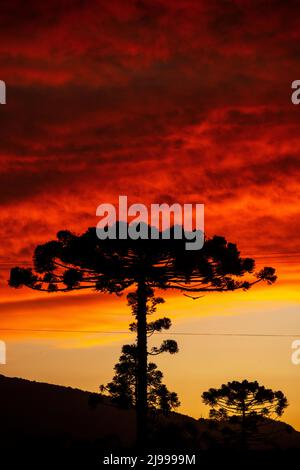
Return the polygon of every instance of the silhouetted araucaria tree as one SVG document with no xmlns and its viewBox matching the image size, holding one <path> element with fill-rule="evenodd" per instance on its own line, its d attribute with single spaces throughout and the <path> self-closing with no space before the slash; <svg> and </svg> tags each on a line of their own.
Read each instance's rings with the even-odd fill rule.
<svg viewBox="0 0 300 470">
<path fill-rule="evenodd" d="M 256 424 L 260 418 L 270 418 L 274 416 L 280 417 L 288 405 L 287 399 L 282 391 L 274 391 L 261 385 L 256 381 L 250 382 L 244 379 L 242 382 L 234 381 L 222 385 L 219 389 L 211 388 L 202 394 L 202 399 L 205 404 L 210 406 L 210 418 L 220 421 L 232 420 L 232 418 L 236 418 L 240 425 L 241 429 L 241 441 L 243 448 L 247 443 L 247 438 L 250 431 L 256 428 Z"/>
<path fill-rule="evenodd" d="M 253 259 L 241 257 L 236 245 L 228 242 L 223 237 L 217 236 L 206 240 L 202 249 L 198 251 L 187 251 L 185 246 L 186 238 L 175 239 L 173 230 L 170 231 L 170 239 L 150 239 L 100 240 L 97 236 L 95 228 L 89 228 L 84 234 L 77 235 L 69 231 L 59 231 L 56 240 L 37 246 L 34 253 L 34 269 L 12 267 L 9 285 L 16 288 L 23 285 L 39 291 L 54 292 L 65 292 L 91 289 L 99 292 L 119 295 L 130 288 L 135 290 L 136 306 L 134 313 L 137 325 L 137 354 L 138 358 L 137 377 L 137 433 L 140 447 L 145 446 L 147 429 L 147 314 L 148 302 L 155 289 L 174 289 L 188 293 L 200 292 L 204 293 L 232 291 L 239 289 L 248 289 L 254 284 L 264 281 L 270 284 L 276 280 L 275 269 L 267 267 L 255 273 L 255 263 Z M 148 233 L 150 238 L 151 230 L 149 226 Z"/>
<path fill-rule="evenodd" d="M 122 353 L 117 364 L 114 366 L 115 374 L 111 382 L 105 385 L 100 386 L 101 393 L 109 397 L 113 403 L 124 408 L 130 408 L 136 406 L 136 395 L 137 389 L 136 385 L 137 349 L 136 344 L 127 344 L 122 347 Z M 171 410 L 177 408 L 180 404 L 177 394 L 169 391 L 165 384 L 162 383 L 163 375 L 155 363 L 149 362 L 147 366 L 148 405 L 150 410 L 162 412 L 164 414 L 169 414 Z"/>
</svg>

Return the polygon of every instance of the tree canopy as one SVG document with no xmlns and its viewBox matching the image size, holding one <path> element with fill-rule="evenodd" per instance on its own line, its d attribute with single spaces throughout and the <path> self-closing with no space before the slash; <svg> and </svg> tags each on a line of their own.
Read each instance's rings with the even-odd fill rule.
<svg viewBox="0 0 300 470">
<path fill-rule="evenodd" d="M 250 382 L 244 379 L 242 382 L 234 381 L 222 385 L 219 389 L 211 388 L 202 394 L 202 399 L 205 404 L 210 406 L 210 417 L 219 420 L 225 420 L 232 416 L 237 416 L 244 420 L 248 417 L 262 417 L 281 416 L 288 405 L 287 400 L 282 391 L 274 391 L 261 385 L 256 381 Z"/>
<path fill-rule="evenodd" d="M 66 230 L 58 232 L 56 239 L 37 246 L 33 256 L 34 269 L 17 267 L 11 269 L 9 285 L 16 288 L 24 285 L 33 289 L 51 292 L 90 289 L 103 292 L 119 294 L 142 278 L 149 287 L 165 289 L 170 288 L 190 292 L 225 291 L 239 289 L 247 289 L 252 285 L 262 280 L 272 284 L 276 279 L 275 270 L 267 266 L 256 273 L 254 259 L 241 257 L 236 245 L 226 241 L 225 237 L 215 236 L 206 240 L 202 249 L 195 252 L 186 250 L 184 239 L 128 240 L 99 240 L 94 227 L 89 229 L 80 236 Z M 242 279 L 247 274 L 252 275 L 252 279 Z"/>
<path fill-rule="evenodd" d="M 275 269 L 268 266 L 256 272 L 254 259 L 241 257 L 236 245 L 227 241 L 224 237 L 218 236 L 207 238 L 201 250 L 191 251 L 186 250 L 186 242 L 184 230 L 181 240 L 176 237 L 174 227 L 170 229 L 170 239 L 163 238 L 161 232 L 156 239 L 150 239 L 151 227 L 147 226 L 149 239 L 98 239 L 95 226 L 79 236 L 68 230 L 59 231 L 56 239 L 37 246 L 34 252 L 32 268 L 13 267 L 10 274 L 9 285 L 15 288 L 26 286 L 35 290 L 50 292 L 64 292 L 91 289 L 99 292 L 120 295 L 126 291 L 136 320 L 135 326 L 137 334 L 137 432 L 141 447 L 145 447 L 147 428 L 147 339 L 149 332 L 147 317 L 155 289 L 176 289 L 186 293 L 204 292 L 222 292 L 242 289 L 246 290 L 255 284 L 264 281 L 270 284 L 276 281 Z M 169 341 L 156 350 L 153 354 L 172 349 L 175 344 Z M 151 325 L 159 329 L 159 324 Z"/>
</svg>

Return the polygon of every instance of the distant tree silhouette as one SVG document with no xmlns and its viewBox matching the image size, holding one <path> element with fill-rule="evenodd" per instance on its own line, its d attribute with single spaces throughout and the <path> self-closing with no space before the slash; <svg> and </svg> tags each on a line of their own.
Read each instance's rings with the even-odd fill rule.
<svg viewBox="0 0 300 470">
<path fill-rule="evenodd" d="M 145 447 L 147 428 L 147 317 L 149 300 L 155 289 L 174 289 L 189 293 L 201 292 L 203 293 L 233 291 L 239 289 L 248 289 L 257 282 L 265 281 L 270 284 L 276 280 L 275 269 L 267 267 L 256 273 L 254 260 L 250 258 L 242 258 L 235 244 L 227 242 L 225 238 L 218 236 L 206 240 L 202 249 L 198 251 L 186 251 L 185 238 L 177 239 L 174 235 L 174 230 L 170 229 L 170 239 L 132 239 L 100 240 L 97 236 L 95 228 L 91 228 L 81 235 L 77 235 L 67 230 L 58 232 L 57 239 L 36 247 L 34 254 L 34 269 L 15 267 L 11 269 L 9 286 L 17 288 L 23 285 L 39 291 L 54 292 L 63 292 L 95 289 L 99 292 L 119 295 L 131 286 L 135 286 L 134 299 L 134 314 L 136 318 L 138 365 L 137 370 L 137 432 L 140 447 Z M 251 279 L 240 279 L 248 274 L 252 274 Z M 148 226 L 149 237 L 152 231 Z"/>
<path fill-rule="evenodd" d="M 236 417 L 241 426 L 241 441 L 243 446 L 245 446 L 247 437 L 247 431 L 253 429 L 259 417 L 260 418 L 270 418 L 274 416 L 281 416 L 288 405 L 287 399 L 282 391 L 273 391 L 262 386 L 256 381 L 250 382 L 244 379 L 242 382 L 234 381 L 222 385 L 219 389 L 211 388 L 202 394 L 202 399 L 205 404 L 211 406 L 210 413 L 210 418 L 220 421 L 225 421 Z"/>
<path fill-rule="evenodd" d="M 122 353 L 117 364 L 114 366 L 115 374 L 111 382 L 104 386 L 100 386 L 100 391 L 110 397 L 114 403 L 122 407 L 127 408 L 136 406 L 137 386 L 137 346 L 134 344 L 122 346 Z M 180 405 L 176 392 L 170 392 L 162 382 L 163 376 L 162 372 L 158 370 L 157 365 L 152 362 L 148 362 L 147 368 L 148 408 L 155 410 L 159 410 L 166 414 Z"/>
</svg>

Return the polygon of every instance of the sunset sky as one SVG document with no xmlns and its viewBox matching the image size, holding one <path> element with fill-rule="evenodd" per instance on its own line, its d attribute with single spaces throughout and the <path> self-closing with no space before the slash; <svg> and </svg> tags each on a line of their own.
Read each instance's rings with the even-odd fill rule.
<svg viewBox="0 0 300 470">
<path fill-rule="evenodd" d="M 258 267 L 273 266 L 277 269 L 278 281 L 274 286 L 257 286 L 247 292 L 207 295 L 197 302 L 170 291 L 157 314 L 170 316 L 173 326 L 167 337 L 178 340 L 180 353 L 173 357 L 166 355 L 157 359 L 169 388 L 178 392 L 182 404 L 180 411 L 196 417 L 207 416 L 208 410 L 201 404 L 200 395 L 206 389 L 234 379 L 256 379 L 266 386 L 284 391 L 291 403 L 283 418 L 300 431 L 300 367 L 291 363 L 291 341 L 300 338 L 299 283 L 300 249 L 300 168 L 299 107 L 291 103 L 291 82 L 300 78 L 300 16 L 295 14 L 299 6 L 298 1 L 212 0 L 112 0 L 108 1 L 54 0 L 47 2 L 12 0 L 2 2 L 0 8 L 0 78 L 7 84 L 7 105 L 0 105 L 0 296 L 0 339 L 7 341 L 7 364 L 0 366 L 0 373 L 92 390 L 111 379 L 113 366 L 119 356 L 121 345 L 134 338 L 124 333 L 131 319 L 125 296 L 119 299 L 91 292 L 82 295 L 37 293 L 24 288 L 15 291 L 7 286 L 10 266 L 28 266 L 35 246 L 55 237 L 57 230 L 69 229 L 79 233 L 97 223 L 96 207 L 103 202 L 116 203 L 120 194 L 128 195 L 129 203 L 205 203 L 205 234 L 218 234 L 237 244 L 243 256 L 255 257 Z M 175 333 L 227 333 L 296 335 L 292 337 L 171 335 Z M 25 329 L 104 330 L 111 334 L 30 332 Z M 152 340 L 156 345 L 162 337 Z"/>
</svg>

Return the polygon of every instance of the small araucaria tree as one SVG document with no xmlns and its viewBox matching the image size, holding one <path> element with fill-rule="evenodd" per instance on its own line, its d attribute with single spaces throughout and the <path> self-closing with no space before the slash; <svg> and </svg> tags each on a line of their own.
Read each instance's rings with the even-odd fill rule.
<svg viewBox="0 0 300 470">
<path fill-rule="evenodd" d="M 117 364 L 114 366 L 115 374 L 112 380 L 105 386 L 101 384 L 100 389 L 101 393 L 110 397 L 113 402 L 122 407 L 126 408 L 135 407 L 137 402 L 137 388 L 138 355 L 137 344 L 131 344 L 122 346 L 122 353 Z M 162 382 L 163 376 L 162 372 L 158 369 L 156 364 L 152 362 L 147 362 L 147 388 L 148 408 L 151 410 L 158 410 L 166 414 L 181 405 L 176 392 L 170 392 Z M 179 352 L 176 340 L 164 340 L 159 347 L 153 347 L 147 351 L 147 356 L 156 356 L 166 352 L 173 354 Z M 164 317 L 147 323 L 147 337 L 151 337 L 155 333 L 170 329 L 171 325 L 171 319 Z M 156 311 L 157 305 L 165 302 L 163 298 L 154 296 L 152 292 L 148 298 L 146 315 L 153 315 Z M 128 304 L 131 308 L 133 315 L 137 316 L 138 302 L 136 292 L 127 294 Z M 137 332 L 137 322 L 132 322 L 129 327 L 130 331 Z"/>
<path fill-rule="evenodd" d="M 259 418 L 264 418 L 281 417 L 288 404 L 287 400 L 283 392 L 265 388 L 256 381 L 250 382 L 244 379 L 242 382 L 234 381 L 222 385 L 219 389 L 211 388 L 202 394 L 202 399 L 205 404 L 210 406 L 210 418 L 220 421 L 227 421 L 233 418 L 237 419 L 241 427 L 241 441 L 244 446 L 246 443 L 247 431 L 257 422 Z"/>
<path fill-rule="evenodd" d="M 122 346 L 122 353 L 117 364 L 114 366 L 115 374 L 111 382 L 104 386 L 100 386 L 100 391 L 111 399 L 112 402 L 124 408 L 136 407 L 137 383 L 136 384 L 137 355 L 137 348 L 135 344 Z M 180 405 L 177 394 L 168 390 L 165 384 L 162 383 L 163 375 L 154 362 L 147 363 L 147 380 L 148 406 L 150 410 L 157 410 L 167 414 Z"/>
<path fill-rule="evenodd" d="M 77 235 L 69 231 L 58 231 L 57 239 L 36 247 L 34 254 L 34 269 L 16 267 L 11 270 L 9 285 L 16 288 L 24 285 L 32 289 L 49 292 L 64 292 L 84 290 L 95 290 L 99 292 L 119 295 L 129 288 L 135 289 L 136 306 L 135 310 L 137 337 L 137 434 L 139 438 L 139 446 L 145 447 L 147 427 L 147 309 L 148 303 L 155 289 L 174 289 L 189 293 L 199 292 L 203 293 L 233 291 L 239 289 L 248 289 L 254 284 L 264 281 L 270 284 L 276 280 L 275 269 L 267 267 L 256 273 L 254 259 L 242 258 L 235 244 L 229 243 L 222 237 L 216 236 L 206 240 L 202 249 L 197 251 L 187 251 L 185 246 L 186 238 L 176 239 L 171 229 L 169 239 L 151 239 L 151 228 L 148 227 L 148 239 L 113 239 L 100 240 L 97 236 L 95 228 L 91 228 L 81 235 Z"/>
</svg>

